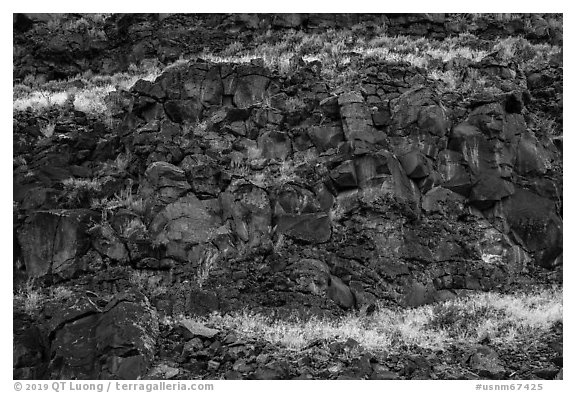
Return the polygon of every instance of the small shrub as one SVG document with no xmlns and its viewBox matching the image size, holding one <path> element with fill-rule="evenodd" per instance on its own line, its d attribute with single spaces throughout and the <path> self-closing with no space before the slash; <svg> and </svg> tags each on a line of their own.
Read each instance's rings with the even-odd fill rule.
<svg viewBox="0 0 576 393">
<path fill-rule="evenodd" d="M 123 173 L 127 171 L 129 167 L 129 165 L 132 160 L 132 153 L 128 152 L 124 154 L 119 154 L 114 161 L 114 166 L 119 172 Z"/>
<path fill-rule="evenodd" d="M 130 210 L 139 215 L 143 214 L 145 210 L 145 206 L 143 198 L 134 196 L 132 189 L 132 184 L 130 183 L 123 189 L 120 192 L 115 194 L 113 198 L 92 199 L 91 206 L 92 209 L 100 209 L 104 212 L 113 210 L 119 208 L 125 208 Z"/>
<path fill-rule="evenodd" d="M 33 89 L 39 90 L 42 84 L 44 84 L 46 81 L 44 76 L 38 76 L 34 74 L 29 74 L 24 77 L 22 84 L 29 87 Z"/>
<path fill-rule="evenodd" d="M 74 292 L 71 290 L 65 287 L 61 286 L 56 286 L 58 287 L 51 287 L 50 289 L 50 293 L 49 297 L 54 300 L 57 301 L 65 301 L 73 297 Z"/>
<path fill-rule="evenodd" d="M 432 315 L 427 325 L 428 328 L 435 329 L 441 329 L 455 331 L 470 331 L 474 329 L 484 320 L 490 317 L 495 317 L 497 313 L 488 306 L 483 304 L 479 305 L 472 303 L 470 307 L 462 307 L 462 303 L 450 302 L 446 302 L 434 306 L 432 310 Z"/>
<path fill-rule="evenodd" d="M 84 179 L 71 178 L 61 181 L 65 192 L 64 197 L 66 206 L 71 207 L 75 207 L 87 204 L 93 198 L 95 193 L 101 191 L 102 185 L 101 180 L 95 179 Z"/>
<path fill-rule="evenodd" d="M 227 57 L 234 56 L 240 52 L 244 49 L 244 47 L 243 43 L 238 41 L 235 41 L 231 43 L 221 52 L 221 55 Z"/>
<path fill-rule="evenodd" d="M 294 152 L 294 156 L 293 160 L 296 166 L 298 167 L 303 165 L 307 167 L 312 166 L 312 167 L 316 166 L 316 163 L 319 157 L 317 150 L 315 148 L 311 148 L 304 151 Z"/>
<path fill-rule="evenodd" d="M 99 173 L 103 175 L 113 174 L 117 175 L 126 174 L 133 159 L 133 157 L 130 151 L 125 152 L 127 153 L 120 153 L 114 160 L 110 160 L 104 163 L 102 168 L 100 168 Z"/>
<path fill-rule="evenodd" d="M 528 119 L 528 125 L 531 130 L 539 137 L 543 137 L 548 138 L 562 134 L 562 128 L 557 123 L 555 119 L 549 115 L 542 113 L 530 113 Z"/>
<path fill-rule="evenodd" d="M 23 308 L 26 313 L 32 316 L 36 315 L 42 307 L 45 300 L 45 296 L 44 296 L 39 288 L 35 288 L 35 284 L 33 279 L 29 279 L 18 291 L 14 296 L 14 300 L 23 304 Z"/>
</svg>

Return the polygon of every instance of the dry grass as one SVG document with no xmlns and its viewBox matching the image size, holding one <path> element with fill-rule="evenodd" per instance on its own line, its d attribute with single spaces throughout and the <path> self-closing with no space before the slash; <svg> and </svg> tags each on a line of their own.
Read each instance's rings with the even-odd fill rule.
<svg viewBox="0 0 576 393">
<path fill-rule="evenodd" d="M 68 288 L 61 286 L 57 286 L 55 287 L 51 287 L 49 297 L 54 300 L 57 301 L 65 301 L 71 298 L 74 294 L 74 292 Z"/>
<path fill-rule="evenodd" d="M 53 108 L 62 108 L 68 101 L 72 101 L 74 109 L 96 116 L 101 116 L 105 114 L 107 109 L 105 99 L 112 91 L 128 90 L 140 79 L 152 81 L 161 74 L 161 69 L 152 63 L 139 68 L 133 67 L 129 72 L 110 75 L 102 75 L 94 76 L 89 70 L 83 74 L 65 81 L 53 81 L 45 83 L 34 78 L 27 78 L 21 83 L 13 86 L 13 112 L 30 110 L 40 112 Z"/>
<path fill-rule="evenodd" d="M 389 350 L 405 346 L 415 346 L 434 349 L 442 349 L 454 344 L 463 344 L 477 342 L 488 337 L 492 343 L 504 345 L 531 337 L 537 338 L 554 324 L 562 321 L 562 291 L 558 289 L 546 289 L 538 292 L 509 295 L 493 293 L 480 293 L 435 305 L 428 305 L 413 309 L 383 309 L 370 316 L 351 315 L 335 320 L 313 318 L 306 321 L 279 321 L 257 314 L 246 312 L 222 316 L 215 314 L 200 322 L 220 328 L 231 329 L 246 337 L 264 340 L 294 350 L 299 350 L 315 340 L 344 340 L 351 338 L 357 341 L 367 349 L 374 350 L 384 349 Z"/>
<path fill-rule="evenodd" d="M 129 184 L 126 188 L 122 189 L 111 198 L 92 199 L 90 207 L 96 210 L 102 210 L 103 213 L 120 208 L 125 208 L 139 215 L 143 214 L 145 210 L 145 206 L 143 198 L 136 196 L 132 190 L 132 184 Z"/>
<path fill-rule="evenodd" d="M 15 304 L 21 304 L 24 311 L 28 314 L 32 316 L 36 315 L 41 308 L 44 302 L 45 298 L 39 288 L 36 288 L 33 280 L 28 280 L 14 295 L 14 300 Z"/>
<path fill-rule="evenodd" d="M 64 192 L 64 206 L 70 208 L 80 207 L 88 201 L 90 201 L 94 194 L 100 192 L 102 188 L 103 181 L 98 179 L 84 179 L 70 178 L 62 181 Z"/>
<path fill-rule="evenodd" d="M 13 297 L 15 305 L 20 306 L 28 314 L 32 316 L 36 316 L 43 306 L 48 301 L 53 301 L 62 302 L 70 299 L 73 295 L 73 291 L 66 287 L 60 286 L 51 287 L 47 293 L 43 292 L 41 288 L 36 286 L 33 279 L 28 279 L 18 290 Z"/>
<path fill-rule="evenodd" d="M 100 181 L 96 179 L 85 179 L 69 178 L 62 181 L 62 183 L 65 189 L 71 192 L 78 190 L 99 191 L 102 185 Z"/>
<path fill-rule="evenodd" d="M 130 151 L 126 151 L 128 152 L 118 154 L 118 156 L 113 160 L 109 160 L 103 164 L 102 168 L 98 172 L 103 175 L 114 174 L 126 174 L 134 157 Z"/>
</svg>

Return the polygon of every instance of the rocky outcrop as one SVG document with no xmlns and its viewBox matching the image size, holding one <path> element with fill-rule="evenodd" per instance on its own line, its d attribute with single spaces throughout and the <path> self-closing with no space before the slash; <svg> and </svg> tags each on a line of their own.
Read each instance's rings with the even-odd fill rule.
<svg viewBox="0 0 576 393">
<path fill-rule="evenodd" d="M 139 81 L 128 91 L 111 92 L 112 99 L 120 102 L 109 125 L 65 108 L 57 117 L 53 135 L 47 138 L 39 131 L 44 120 L 27 113 L 14 114 L 14 279 L 67 283 L 76 288 L 73 299 L 45 305 L 34 323 L 21 314 L 15 320 L 15 376 L 26 378 L 138 379 L 147 376 L 178 376 L 176 364 L 155 364 L 154 353 L 179 353 L 191 373 L 230 378 L 260 378 L 317 377 L 390 379 L 430 377 L 433 370 L 427 358 L 387 359 L 360 353 L 333 364 L 323 360 L 324 372 L 295 371 L 310 362 L 298 358 L 288 364 L 255 358 L 272 352 L 196 326 L 176 329 L 187 339 L 182 348 L 159 349 L 157 313 L 166 318 L 181 314 L 203 315 L 246 308 L 277 316 L 337 316 L 356 310 L 366 314 L 382 301 L 397 307 L 414 307 L 456 297 L 471 290 L 513 289 L 525 282 L 562 281 L 562 140 L 541 130 L 532 116 L 542 108 L 561 121 L 561 62 L 523 75 L 514 62 L 504 63 L 491 55 L 468 66 L 491 83 L 489 90 L 468 96 L 443 90 L 426 70 L 406 63 L 369 59 L 351 59 L 358 72 L 350 85 L 334 87 L 322 79 L 319 62 L 293 58 L 287 75 L 266 68 L 260 59 L 242 64 L 218 63 L 196 60 L 170 67 L 153 81 Z M 152 22 L 149 15 L 117 16 L 106 25 L 110 39 L 129 47 L 137 38 L 148 43 L 150 26 L 173 26 L 188 18 L 218 27 L 224 17 L 227 31 L 210 33 L 216 36 L 257 31 L 270 23 L 277 28 L 325 29 L 338 24 L 387 20 L 396 31 L 444 34 L 451 20 L 441 15 L 353 16 L 285 15 L 269 16 L 173 16 Z M 491 378 L 503 378 L 503 364 L 492 350 L 480 346 L 460 360 L 476 373 Z M 164 40 L 162 45 L 136 46 L 126 57 L 132 61 L 161 50 L 165 60 L 180 55 Z M 319 344 L 307 349 L 307 356 L 342 354 Z M 27 20 L 18 19 L 19 30 L 27 30 Z"/>
<path fill-rule="evenodd" d="M 90 210 L 73 210 L 62 213 L 34 212 L 18 231 L 25 269 L 32 276 L 56 275 L 66 280 L 88 269 L 84 256 L 91 247 L 104 259 L 139 266 L 161 266 L 163 261 L 179 261 L 171 281 L 206 275 L 204 285 L 227 288 L 235 286 L 234 275 L 245 274 L 247 286 L 254 280 L 276 292 L 284 305 L 300 308 L 296 299 L 310 291 L 287 280 L 292 266 L 310 258 L 328 266 L 326 282 L 313 291 L 337 308 L 348 309 L 389 297 L 400 304 L 417 305 L 434 301 L 464 289 L 486 289 L 513 284 L 513 276 L 531 262 L 552 270 L 561 263 L 562 231 L 558 193 L 552 190 L 557 179 L 561 153 L 551 141 L 537 137 L 524 120 L 522 97 L 526 87 L 524 79 L 500 72 L 493 75 L 495 83 L 513 84 L 515 91 L 458 104 L 444 98 L 421 69 L 401 63 L 376 62 L 364 64 L 360 70 L 362 89 L 319 96 L 311 102 L 312 116 L 295 123 L 284 108 L 290 80 L 275 75 L 256 61 L 242 65 L 208 63 L 199 61 L 169 69 L 154 82 L 137 82 L 130 92 L 131 108 L 124 115 L 122 144 L 142 173 L 136 194 L 142 199 L 142 210 L 132 217 L 114 215 L 111 224 L 93 219 L 91 231 L 80 225 L 93 216 Z M 241 301 L 257 301 L 252 291 L 214 290 L 220 308 L 226 309 Z M 268 278 L 247 260 L 271 263 L 279 255 L 283 261 Z M 295 75 L 310 81 L 317 77 L 303 64 Z M 384 123 L 374 120 L 371 104 L 387 115 Z M 482 70 L 492 69 L 492 62 L 482 61 L 475 65 Z M 299 292 L 295 297 L 280 295 L 288 287 Z M 328 125 L 313 113 L 323 113 L 330 119 Z M 213 278 L 205 269 L 221 271 Z M 229 264 L 232 259 L 241 264 L 232 269 Z M 191 117 L 186 110 L 197 107 Z M 126 225 L 136 230 L 126 234 Z M 127 184 L 120 177 L 115 184 Z M 42 187 L 34 182 L 27 187 Z"/>
<path fill-rule="evenodd" d="M 21 319 L 15 319 L 15 328 L 22 333 L 15 342 L 15 377 L 26 378 L 33 376 L 40 379 L 139 379 L 146 375 L 153 360 L 158 332 L 157 316 L 147 300 L 141 293 L 133 292 L 116 296 L 109 300 L 94 298 L 89 294 L 65 300 L 64 304 L 50 303 L 44 305 L 43 315 L 47 320 L 45 325 L 40 328 L 26 327 L 26 322 Z M 33 341 L 29 335 L 35 330 L 37 335 Z"/>
</svg>

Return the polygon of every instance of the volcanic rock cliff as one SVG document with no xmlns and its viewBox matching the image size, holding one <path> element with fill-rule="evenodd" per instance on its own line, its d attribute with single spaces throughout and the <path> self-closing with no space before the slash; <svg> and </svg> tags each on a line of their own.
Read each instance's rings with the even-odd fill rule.
<svg viewBox="0 0 576 393">
<path fill-rule="evenodd" d="M 504 290 L 541 281 L 562 281 L 562 138 L 544 133 L 531 123 L 530 111 L 548 104 L 548 113 L 561 122 L 562 60 L 526 75 L 514 61 L 503 61 L 496 53 L 466 67 L 489 81 L 496 88 L 470 96 L 443 90 L 426 69 L 398 61 L 352 59 L 358 78 L 348 86 L 333 86 L 322 78 L 322 62 L 292 58 L 288 72 L 269 69 L 261 59 L 239 64 L 194 60 L 169 67 L 154 81 L 140 80 L 128 91 L 110 92 L 109 100 L 114 122 L 107 124 L 71 108 L 58 116 L 53 136 L 38 139 L 39 118 L 25 111 L 14 115 L 14 280 L 35 279 L 46 284 L 74 283 L 78 290 L 76 298 L 45 306 L 40 323 L 31 324 L 23 314 L 15 316 L 15 338 L 20 353 L 15 373 L 21 378 L 137 378 L 148 372 L 158 340 L 158 317 L 249 309 L 277 316 L 341 315 L 348 312 L 367 312 L 378 303 L 413 307 L 455 297 L 466 290 Z M 129 64 L 140 51 L 168 51 L 162 38 L 134 38 L 152 21 L 126 15 L 105 30 L 109 40 L 139 42 L 126 56 Z M 286 25 L 311 29 L 327 21 L 311 15 L 294 20 L 280 16 L 270 19 L 229 17 L 218 22 L 255 32 L 267 23 L 280 30 Z M 83 67 L 61 68 L 66 56 L 77 56 L 68 42 L 61 52 L 45 47 L 47 56 L 15 58 L 15 75 L 42 71 L 49 56 L 64 74 L 81 71 Z M 422 25 L 422 35 L 433 28 L 439 38 L 452 33 L 443 20 L 427 19 Z M 416 31 L 418 22 L 388 16 L 391 26 L 404 34 Z M 160 36 L 172 37 L 179 18 L 193 17 L 176 15 L 165 20 Z M 202 42 L 229 31 L 204 29 L 201 36 L 188 33 Z M 97 187 L 70 189 L 70 179 L 99 182 Z M 181 54 L 177 51 L 164 56 L 173 60 Z"/>
</svg>

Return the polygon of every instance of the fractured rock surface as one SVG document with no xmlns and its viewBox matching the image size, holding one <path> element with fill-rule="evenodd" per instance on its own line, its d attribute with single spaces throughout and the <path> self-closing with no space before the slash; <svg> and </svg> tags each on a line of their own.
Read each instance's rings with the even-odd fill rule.
<svg viewBox="0 0 576 393">
<path fill-rule="evenodd" d="M 369 58 L 350 61 L 357 73 L 350 85 L 333 87 L 323 76 L 321 62 L 292 58 L 287 74 L 266 67 L 262 58 L 239 64 L 194 60 L 169 67 L 154 80 L 139 80 L 127 91 L 110 92 L 112 126 L 72 111 L 60 115 L 51 138 L 40 133 L 43 120 L 27 112 L 14 113 L 14 282 L 34 279 L 45 285 L 63 283 L 75 288 L 71 299 L 42 306 L 34 323 L 23 314 L 15 314 L 14 376 L 19 378 L 102 379 L 172 378 L 195 375 L 260 379 L 303 378 L 432 378 L 431 355 L 392 359 L 353 352 L 354 343 L 344 343 L 342 351 L 319 343 L 308 348 L 306 356 L 286 362 L 267 358 L 275 349 L 247 343 L 205 325 L 185 324 L 168 333 L 184 340 L 180 347 L 160 348 L 159 343 L 174 342 L 159 333 L 158 316 L 169 318 L 181 314 L 204 315 L 246 308 L 277 316 L 337 316 L 374 309 L 381 302 L 400 307 L 415 307 L 457 297 L 468 291 L 510 290 L 543 278 L 561 282 L 563 248 L 562 195 L 562 137 L 547 135 L 530 118 L 540 108 L 561 121 L 562 65 L 553 63 L 524 75 L 517 66 L 488 55 L 479 61 L 466 60 L 467 70 L 489 80 L 491 89 L 469 96 L 447 91 L 424 69 L 407 63 Z M 190 46 L 229 40 L 232 34 L 258 31 L 265 26 L 311 30 L 386 20 L 394 32 L 444 37 L 464 31 L 441 15 L 224 15 L 221 20 L 200 16 L 169 16 L 161 21 L 147 14 L 115 16 L 107 24 L 108 39 L 129 50 L 123 63 L 152 54 L 167 61 L 177 59 L 184 51 L 178 43 L 193 37 Z M 492 348 L 479 347 L 464 355 L 461 363 L 483 378 L 505 378 L 506 365 Z M 68 64 L 61 76 L 75 73 L 83 66 L 70 64 L 62 54 L 68 52 L 82 57 L 107 47 L 105 42 L 92 42 L 71 51 L 69 37 L 56 36 L 49 44 L 57 64 Z M 477 33 L 490 38 L 496 31 L 530 30 L 534 41 L 555 40 L 552 27 L 535 18 L 534 25 L 507 27 L 502 24 L 489 25 Z M 21 55 L 15 51 L 15 73 L 22 77 L 34 70 L 57 79 L 48 56 L 33 61 Z M 48 16 L 15 16 L 15 28 L 25 33 Z M 108 59 L 91 58 L 101 69 L 114 70 L 115 48 Z M 182 27 L 185 20 L 227 27 L 196 30 Z M 157 363 L 156 355 L 178 353 L 173 363 Z M 152 36 L 170 37 L 173 32 L 176 38 L 151 45 Z M 316 356 L 325 371 L 317 372 L 310 363 Z M 539 373 L 550 378 L 557 375 L 557 368 Z M 30 37 L 21 36 L 16 45 L 25 46 Z M 151 35 L 153 26 L 164 26 Z"/>
</svg>

